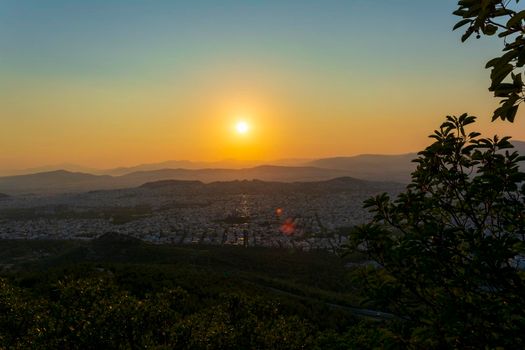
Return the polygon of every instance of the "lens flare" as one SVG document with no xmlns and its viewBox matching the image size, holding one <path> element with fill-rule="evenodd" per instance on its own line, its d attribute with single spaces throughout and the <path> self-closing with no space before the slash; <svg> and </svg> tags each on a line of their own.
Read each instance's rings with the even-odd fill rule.
<svg viewBox="0 0 525 350">
<path fill-rule="evenodd" d="M 279 229 L 281 233 L 287 236 L 291 236 L 295 233 L 296 229 L 296 226 L 294 221 L 292 218 L 288 218 L 280 227 Z"/>
</svg>

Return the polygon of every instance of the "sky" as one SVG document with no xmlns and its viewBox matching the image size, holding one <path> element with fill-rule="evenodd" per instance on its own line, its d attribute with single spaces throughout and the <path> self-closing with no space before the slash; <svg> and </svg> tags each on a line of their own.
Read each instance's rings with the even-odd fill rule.
<svg viewBox="0 0 525 350">
<path fill-rule="evenodd" d="M 453 33 L 455 0 L 322 0 L 212 0 L 179 1 L 175 0 L 0 0 L 0 170 L 66 163 L 102 168 L 170 160 L 214 161 L 228 159 L 271 161 L 286 158 L 315 158 L 373 153 L 392 154 L 419 151 L 429 144 L 428 136 L 447 116 L 467 112 L 480 117 L 475 129 L 487 135 L 509 135 L 525 141 L 524 116 L 518 115 L 516 123 L 489 122 L 497 102 L 488 91 L 489 73 L 484 67 L 486 61 L 499 55 L 503 43 L 495 39 L 484 38 L 461 44 L 459 31 Z M 250 127 L 246 133 L 239 133 L 234 125 L 242 120 Z"/>
</svg>

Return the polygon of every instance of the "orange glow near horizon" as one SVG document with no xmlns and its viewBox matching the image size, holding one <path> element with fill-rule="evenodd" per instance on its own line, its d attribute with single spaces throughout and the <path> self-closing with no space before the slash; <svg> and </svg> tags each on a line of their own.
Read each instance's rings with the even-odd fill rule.
<svg viewBox="0 0 525 350">
<path fill-rule="evenodd" d="M 525 140 L 525 129 L 519 127 L 519 122 L 525 118 L 525 113 L 521 111 L 516 123 L 490 122 L 489 114 L 498 104 L 481 85 L 469 95 L 455 92 L 460 98 L 410 103 L 409 95 L 389 92 L 389 105 L 376 105 L 371 96 L 361 95 L 351 89 L 351 80 L 345 89 L 324 91 L 318 98 L 311 98 L 307 84 L 290 88 L 288 92 L 271 88 L 282 84 L 277 78 L 248 85 L 244 83 L 226 83 L 224 78 L 210 82 L 182 91 L 150 87 L 146 88 L 115 86 L 107 91 L 91 86 L 65 84 L 50 87 L 45 83 L 14 85 L 4 92 L 7 97 L 0 108 L 0 114 L 10 115 L 0 131 L 0 171 L 70 163 L 96 168 L 108 168 L 174 160 L 209 161 L 235 160 L 269 162 L 280 159 L 349 156 L 365 153 L 396 154 L 420 151 L 432 141 L 427 137 L 443 120 L 448 111 L 463 111 L 465 105 L 476 106 L 468 111 L 480 119 L 471 128 L 491 138 L 494 134 L 510 135 L 519 140 Z M 249 126 L 244 134 L 235 129 L 240 120 Z M 481 103 L 476 103 L 478 94 L 487 96 Z M 8 97 L 22 95 L 22 89 L 27 99 Z M 173 96 L 179 97 L 174 103 Z"/>
<path fill-rule="evenodd" d="M 385 2 L 380 6 L 373 1 L 303 2 L 300 7 L 292 1 L 228 1 L 223 7 L 211 2 L 172 1 L 134 2 L 122 12 L 122 1 L 77 1 L 73 7 L 67 0 L 56 0 L 56 7 L 37 1 L 4 0 L 0 2 L 0 43 L 3 49 L 0 60 L 0 176 L 14 170 L 71 164 L 100 169 L 176 160 L 215 162 L 231 159 L 264 163 L 285 159 L 309 159 L 366 154 L 401 154 L 421 151 L 432 141 L 428 137 L 448 116 L 467 112 L 478 117 L 478 122 L 468 129 L 489 137 L 510 135 L 516 140 L 525 140 L 525 106 L 521 106 L 514 123 L 489 120 L 500 103 L 488 89 L 490 73 L 482 67 L 503 49 L 501 40 L 474 40 L 462 45 L 459 32 L 448 30 L 452 25 L 451 5 L 441 1 L 421 1 Z M 360 31 L 378 18 L 391 24 L 391 35 L 385 36 L 381 26 L 372 26 L 366 31 Z M 434 17 L 417 31 L 413 31 L 413 21 L 426 16 L 431 7 Z M 435 38 L 434 45 L 428 45 L 428 37 Z"/>
</svg>

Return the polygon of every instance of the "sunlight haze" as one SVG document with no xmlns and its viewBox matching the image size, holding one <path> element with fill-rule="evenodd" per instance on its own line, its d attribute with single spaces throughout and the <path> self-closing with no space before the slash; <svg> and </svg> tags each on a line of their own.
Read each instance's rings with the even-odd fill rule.
<svg viewBox="0 0 525 350">
<path fill-rule="evenodd" d="M 483 69 L 485 62 L 500 51 L 501 42 L 485 38 L 461 44 L 460 33 L 451 30 L 456 20 L 451 14 L 457 1 L 360 1 L 191 1 L 130 1 L 2 0 L 0 4 L 0 170 L 66 163 L 102 168 L 179 159 L 206 161 L 232 159 L 268 161 L 285 158 L 312 158 L 369 153 L 395 154 L 419 151 L 429 143 L 428 137 L 446 115 L 467 112 L 479 116 L 482 133 L 511 135 L 518 139 L 525 140 L 525 128 L 502 122 L 490 123 L 490 116 L 497 103 L 488 91 L 489 72 Z M 237 124 L 238 135 L 232 135 L 232 126 L 240 120 L 239 111 L 249 114 L 244 126 Z"/>
</svg>

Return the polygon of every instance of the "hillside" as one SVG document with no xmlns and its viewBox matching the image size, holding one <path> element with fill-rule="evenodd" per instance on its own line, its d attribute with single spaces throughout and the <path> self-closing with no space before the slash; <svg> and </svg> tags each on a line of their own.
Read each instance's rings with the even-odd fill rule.
<svg viewBox="0 0 525 350">
<path fill-rule="evenodd" d="M 361 155 L 350 157 L 345 157 L 325 158 L 309 162 L 308 165 L 316 167 L 343 170 L 347 172 L 349 176 L 370 180 L 379 181 L 390 181 L 406 183 L 410 182 L 410 174 L 415 170 L 416 166 L 412 161 L 418 156 L 414 153 L 400 155 Z"/>
<path fill-rule="evenodd" d="M 186 160 L 170 160 L 156 163 L 141 164 L 133 166 L 113 168 L 114 169 L 101 170 L 100 174 L 104 174 L 116 176 L 120 176 L 138 172 L 144 172 L 167 169 L 187 169 L 191 170 L 208 169 L 239 169 L 257 166 L 261 162 L 253 161 L 244 161 L 228 160 L 213 162 L 198 162 Z"/>
<path fill-rule="evenodd" d="M 54 193 L 75 192 L 136 187 L 148 182 L 153 182 L 163 180 L 180 180 L 210 182 L 218 181 L 253 180 L 290 182 L 297 181 L 321 181 L 349 175 L 343 170 L 324 169 L 313 167 L 292 167 L 270 166 L 259 166 L 259 167 L 240 169 L 201 169 L 197 170 L 183 169 L 167 169 L 137 172 L 121 176 L 97 175 L 59 171 L 40 173 L 28 175 L 0 177 L 0 191 L 10 194 L 27 193 Z"/>
<path fill-rule="evenodd" d="M 0 191 L 9 194 L 48 193 L 80 192 L 95 190 L 103 190 L 136 187 L 146 183 L 167 180 L 196 181 L 206 183 L 242 180 L 258 180 L 270 182 L 308 182 L 323 181 L 343 177 L 350 177 L 375 181 L 406 183 L 410 182 L 410 174 L 415 170 L 416 164 L 412 161 L 417 158 L 416 152 L 400 155 L 361 155 L 349 157 L 342 157 L 324 158 L 310 161 L 298 160 L 282 161 L 283 164 L 291 164 L 295 166 L 263 165 L 245 168 L 235 168 L 245 163 L 230 161 L 211 163 L 199 163 L 187 161 L 170 161 L 97 171 L 90 173 L 61 170 L 41 172 L 33 174 L 0 177 Z M 513 141 L 516 151 L 521 154 L 525 154 L 525 141 Z M 231 164 L 233 168 L 194 168 L 201 165 L 202 167 Z"/>
<path fill-rule="evenodd" d="M 24 193 L 52 193 L 81 191 L 85 191 L 93 189 L 109 189 L 118 186 L 115 180 L 111 176 L 103 175 L 94 175 L 85 173 L 71 172 L 62 170 L 46 172 L 33 174 L 12 176 L 4 177 L 0 177 L 0 191 L 11 194 Z"/>
<path fill-rule="evenodd" d="M 525 155 L 525 141 L 521 141 L 511 140 L 511 142 L 514 146 L 516 151 L 521 155 Z"/>
<path fill-rule="evenodd" d="M 240 180 L 213 182 L 208 184 L 198 181 L 165 180 L 154 182 L 149 182 L 142 185 L 138 188 L 144 189 L 166 191 L 175 191 L 179 193 L 185 193 L 190 192 L 196 194 L 269 194 L 274 193 L 278 194 L 289 193 L 339 193 L 361 191 L 368 191 L 373 192 L 388 191 L 397 189 L 401 190 L 402 184 L 390 182 L 381 182 L 367 181 L 349 177 L 341 177 L 330 180 L 310 182 L 275 182 L 256 180 Z"/>
<path fill-rule="evenodd" d="M 343 170 L 347 172 L 348 176 L 375 181 L 390 181 L 404 183 L 410 182 L 410 175 L 416 168 L 416 163 L 411 162 L 418 157 L 416 153 L 409 153 L 400 155 L 372 155 L 366 154 L 349 157 L 341 157 L 325 158 L 312 161 L 305 163 L 305 165 L 315 167 Z M 520 154 L 525 156 L 525 141 L 517 141 L 513 140 L 514 150 Z"/>
</svg>

